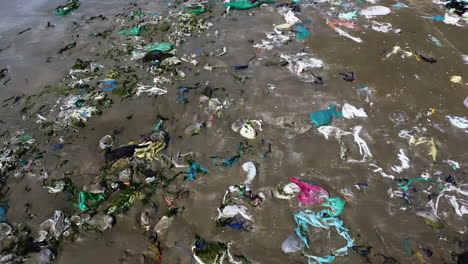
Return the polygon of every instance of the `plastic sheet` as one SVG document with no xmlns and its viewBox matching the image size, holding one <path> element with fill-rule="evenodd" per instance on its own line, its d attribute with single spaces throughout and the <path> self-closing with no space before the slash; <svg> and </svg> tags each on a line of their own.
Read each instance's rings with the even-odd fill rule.
<svg viewBox="0 0 468 264">
<path fill-rule="evenodd" d="M 328 193 L 325 189 L 302 182 L 294 178 L 289 178 L 289 180 L 297 185 L 301 190 L 301 191 L 296 197 L 299 201 L 305 205 L 311 205 L 323 202 L 325 199 L 329 197 Z"/>
<path fill-rule="evenodd" d="M 330 255 L 320 256 L 315 256 L 303 253 L 305 256 L 309 258 L 309 264 L 322 263 L 327 263 L 332 261 L 338 256 L 344 256 L 348 254 L 348 249 L 354 246 L 354 242 L 349 233 L 349 230 L 343 226 L 343 221 L 335 217 L 326 217 L 327 212 L 328 211 L 324 210 L 318 213 L 308 210 L 304 211 L 293 215 L 297 225 L 295 230 L 297 234 L 305 244 L 307 248 L 311 247 L 310 243 L 310 239 L 308 235 L 309 227 L 310 226 L 318 228 L 330 229 L 334 228 L 337 233 L 346 240 L 346 246 L 335 250 Z"/>
</svg>

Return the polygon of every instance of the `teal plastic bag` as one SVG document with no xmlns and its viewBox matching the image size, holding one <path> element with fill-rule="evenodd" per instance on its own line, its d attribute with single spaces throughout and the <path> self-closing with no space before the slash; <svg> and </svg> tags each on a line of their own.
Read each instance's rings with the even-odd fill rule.
<svg viewBox="0 0 468 264">
<path fill-rule="evenodd" d="M 257 7 L 264 3 L 271 4 L 275 3 L 275 1 L 257 1 L 254 3 L 249 2 L 251 1 L 245 0 L 240 0 L 236 1 L 232 1 L 228 3 L 225 4 L 224 7 L 230 7 L 234 9 L 241 10 L 248 9 L 252 8 Z"/>
<path fill-rule="evenodd" d="M 334 117 L 344 118 L 344 117 L 341 112 L 336 111 L 336 106 L 332 104 L 330 104 L 328 109 L 315 112 L 309 115 L 309 117 L 315 126 L 319 127 L 322 126 L 330 125 L 331 124 Z"/>
<path fill-rule="evenodd" d="M 169 51 L 173 48 L 173 44 L 171 43 L 151 43 L 153 44 L 146 45 L 144 48 L 146 52 L 159 51 L 165 52 Z"/>
<path fill-rule="evenodd" d="M 304 27 L 299 25 L 299 26 L 296 27 L 296 30 L 299 32 L 295 35 L 297 39 L 301 39 L 301 40 L 311 36 L 311 34 L 308 30 L 308 29 Z"/>
<path fill-rule="evenodd" d="M 78 200 L 76 204 L 75 204 L 80 210 L 85 211 L 97 208 L 101 202 L 102 201 L 104 200 L 104 196 L 101 194 L 95 194 L 85 190 L 79 192 L 78 196 Z"/>
</svg>

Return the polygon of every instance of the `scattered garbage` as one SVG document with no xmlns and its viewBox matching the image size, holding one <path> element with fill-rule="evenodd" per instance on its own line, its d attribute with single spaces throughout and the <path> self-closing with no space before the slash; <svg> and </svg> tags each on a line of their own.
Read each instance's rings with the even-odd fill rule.
<svg viewBox="0 0 468 264">
<path fill-rule="evenodd" d="M 19 43 L 43 43 L 41 37 L 31 42 L 37 28 L 12 24 L 11 33 L 6 32 L 0 53 L 7 66 L 0 70 L 0 80 L 6 97 L 1 101 L 0 130 L 0 263 L 14 263 L 67 261 L 68 244 L 78 241 L 84 244 L 115 227 L 125 237 L 128 230 L 147 244 L 136 248 L 131 243 L 114 258 L 121 262 L 163 263 L 229 263 L 242 264 L 284 262 L 330 263 L 341 257 L 343 262 L 382 263 L 462 263 L 468 258 L 465 238 L 468 209 L 468 186 L 464 177 L 466 160 L 461 143 L 468 132 L 468 121 L 462 110 L 468 107 L 468 98 L 464 89 L 468 83 L 459 65 L 468 64 L 468 55 L 459 50 L 465 35 L 446 34 L 448 29 L 462 31 L 468 22 L 468 2 L 463 0 L 433 1 L 418 9 L 415 3 L 371 0 L 264 1 L 254 0 L 230 0 L 209 2 L 181 1 L 104 8 L 98 4 L 70 21 L 65 17 L 82 7 L 79 0 L 71 0 L 54 10 L 58 20 L 43 24 L 42 29 L 60 31 L 64 42 L 56 49 L 43 58 L 52 68 L 70 67 L 65 76 L 50 79 L 47 74 L 38 79 L 11 62 Z M 273 232 L 283 239 L 279 254 L 256 254 L 247 257 L 236 253 L 253 248 L 280 248 L 280 242 L 272 239 Z M 394 232 L 396 222 L 423 227 L 425 236 L 414 230 Z M 366 227 L 355 216 L 363 213 L 363 208 L 374 213 Z M 121 238 L 106 242 L 111 251 Z M 395 17 L 412 26 L 399 28 Z M 66 56 L 77 58 L 73 65 L 67 65 Z M 18 89 L 25 83 L 38 91 Z M 292 220 L 285 212 L 292 213 L 296 226 L 287 226 Z M 30 65 L 40 66 L 31 54 Z M 447 88 L 432 87 L 444 82 Z M 416 30 L 422 38 L 414 40 Z M 443 23 L 444 27 L 430 26 Z"/>
</svg>

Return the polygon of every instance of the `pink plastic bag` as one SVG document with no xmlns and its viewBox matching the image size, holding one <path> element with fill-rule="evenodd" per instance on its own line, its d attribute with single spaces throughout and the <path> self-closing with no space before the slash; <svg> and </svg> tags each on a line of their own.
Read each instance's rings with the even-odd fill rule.
<svg viewBox="0 0 468 264">
<path fill-rule="evenodd" d="M 323 202 L 325 199 L 329 197 L 328 193 L 325 189 L 302 182 L 294 178 L 289 178 L 289 180 L 297 185 L 301 190 L 301 191 L 296 197 L 299 201 L 305 205 L 312 205 L 314 204 Z"/>
</svg>

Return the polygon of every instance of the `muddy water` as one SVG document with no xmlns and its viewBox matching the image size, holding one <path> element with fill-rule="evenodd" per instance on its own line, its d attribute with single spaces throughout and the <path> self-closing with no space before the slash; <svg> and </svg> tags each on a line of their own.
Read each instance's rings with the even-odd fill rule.
<svg viewBox="0 0 468 264">
<path fill-rule="evenodd" d="M 281 243 L 295 228 L 293 214 L 305 208 L 296 199 L 282 200 L 272 197 L 270 190 L 294 177 L 309 181 L 348 201 L 341 218 L 357 245 L 373 247 L 367 260 L 351 249 L 349 255 L 335 259 L 333 263 L 384 263 L 384 256 L 396 258 L 401 264 L 423 262 L 405 249 L 404 242 L 408 238 L 410 251 L 422 253 L 428 263 L 456 263 L 455 255 L 465 251 L 457 242 L 466 240 L 467 215 L 459 216 L 447 200 L 441 199 L 438 215 L 446 224 L 443 230 L 432 229 L 416 212 L 427 208 L 428 184 L 417 183 L 418 192 L 409 192 L 411 203 L 392 194 L 399 186 L 395 180 L 382 176 L 377 167 L 396 178 L 414 179 L 423 175 L 444 181 L 450 174 L 456 179 L 459 187 L 466 190 L 466 133 L 447 122 L 445 115 L 467 116 L 463 100 L 467 95 L 465 86 L 448 81 L 453 74 L 468 79 L 461 55 L 467 54 L 468 36 L 466 26 L 449 25 L 421 17 L 443 14 L 446 9 L 429 1 L 423 5 L 418 1 L 405 2 L 410 8 L 392 8 L 391 14 L 370 20 L 390 23 L 402 32 L 377 32 L 369 28 L 370 22 L 363 17 L 353 21 L 359 29 L 343 29 L 352 35 L 363 39 L 363 43 L 357 43 L 334 32 L 325 22 L 337 17 L 341 7 L 326 2 L 318 4 L 302 1 L 302 11 L 296 14 L 310 30 L 312 36 L 300 41 L 293 36 L 289 43 L 264 51 L 254 48 L 275 25 L 285 23 L 283 15 L 272 6 L 232 12 L 223 16 L 224 9 L 218 2 L 209 13 L 201 14 L 214 24 L 203 36 L 187 38 L 177 49 L 176 55 L 196 54 L 197 65 L 184 64 L 185 79 L 166 85 L 168 93 L 160 97 L 137 96 L 124 100 L 114 98 L 114 104 L 99 116 L 93 116 L 79 132 L 62 133 L 66 146 L 55 155 L 46 157 L 43 164 L 51 179 L 69 176 L 78 187 L 98 182 L 97 172 L 105 163 L 98 141 L 106 134 L 114 135 L 117 146 L 139 141 L 139 136 L 152 130 L 159 115 L 168 118 L 163 127 L 172 137 L 163 154 L 195 152 L 197 161 L 210 171 L 208 175 L 198 175 L 195 181 L 178 181 L 174 188 L 190 191 L 189 197 L 178 203 L 183 208 L 165 234 L 157 238 L 163 249 L 162 263 L 192 263 L 190 247 L 196 233 L 208 240 L 231 243 L 231 251 L 244 255 L 254 263 L 308 263 L 300 254 L 286 254 L 281 251 Z M 61 1 L 20 1 L 6 4 L 1 9 L 1 39 L 0 66 L 7 69 L 10 81 L 0 88 L 1 98 L 25 95 L 17 104 L 7 104 L 1 111 L 1 132 L 27 128 L 46 151 L 59 142 L 59 137 L 45 137 L 37 127 L 36 118 L 20 112 L 28 95 L 38 95 L 47 85 L 60 83 L 77 58 L 96 61 L 109 69 L 117 65 L 131 65 L 136 63 L 127 59 L 121 62 L 105 60 L 101 55 L 119 42 L 116 14 L 127 13 L 138 8 L 125 1 L 85 1 L 77 11 L 66 17 L 55 16 L 52 11 Z M 104 233 L 81 232 L 78 241 L 59 243 L 56 263 L 154 263 L 141 256 L 149 252 L 147 234 L 139 224 L 140 214 L 150 206 L 137 201 L 129 211 L 116 217 L 116 224 Z M 40 223 L 52 216 L 55 210 L 78 212 L 62 194 L 49 194 L 35 178 L 14 179 L 10 176 L 7 197 L 11 204 L 6 218 L 12 223 L 22 223 L 36 230 Z M 326 139 L 310 123 L 309 114 L 335 104 L 349 103 L 366 111 L 368 118 L 335 119 L 332 125 L 347 131 L 362 125 L 360 135 L 369 147 L 374 159 L 366 162 L 348 162 L 340 159 L 340 145 L 334 138 Z M 267 197 L 261 206 L 249 209 L 255 220 L 253 230 L 246 232 L 216 226 L 217 210 L 228 187 L 243 182 L 247 176 L 240 164 L 250 160 L 256 164 L 258 173 L 251 186 L 254 192 L 264 191 Z M 187 104 L 176 103 L 178 86 L 193 86 L 196 82 L 216 88 L 215 97 L 233 99 L 234 103 L 197 136 L 187 136 L 183 130 L 197 118 L 204 115 L 197 90 L 189 90 Z M 231 156 L 243 138 L 231 130 L 231 123 L 238 119 L 262 119 L 264 125 L 257 138 L 248 142 L 255 148 L 231 168 L 214 167 L 209 156 Z M 282 54 L 294 54 L 306 52 L 326 65 L 313 73 L 323 78 L 323 85 L 304 82 L 285 67 L 266 66 L 265 62 L 277 58 Z M 334 232 L 322 231 L 316 233 L 309 254 L 326 255 L 345 244 Z M 401 130 L 415 130 L 419 136 L 434 137 L 438 155 L 434 163 L 425 146 L 409 146 L 408 139 L 399 137 Z M 136 1 L 137 6 L 148 13 L 159 12 L 164 16 L 172 9 L 164 2 Z M 429 63 L 412 56 L 403 59 L 399 54 L 386 57 L 395 46 L 436 58 L 437 63 Z M 158 189 L 150 200 L 161 207 L 151 218 L 152 226 L 168 211 L 162 190 Z M 399 174 L 390 168 L 401 163 L 397 156 L 401 148 L 408 157 L 411 166 Z M 351 137 L 346 139 L 349 159 L 361 160 L 359 149 Z M 101 32 L 109 28 L 113 29 L 112 38 L 105 39 L 88 36 L 93 32 Z M 225 56 L 202 56 L 199 51 L 212 52 L 227 46 Z M 36 99 L 39 104 L 53 104 L 56 97 L 44 95 Z M 354 82 L 345 82 L 338 72 L 355 72 Z M 102 14 L 109 20 L 86 23 L 84 19 Z M 58 50 L 75 41 L 76 47 L 58 55 Z M 427 39 L 429 33 L 442 42 L 442 48 Z M 444 160 L 456 160 L 461 168 L 453 169 Z M 239 83 L 232 75 L 249 77 L 245 83 Z M 234 71 L 233 66 L 249 64 L 249 69 Z M 200 69 L 207 64 L 220 66 L 210 71 Z M 395 1 L 379 1 L 378 5 L 391 6 Z M 434 254 L 428 258 L 422 249 L 431 249 Z M 355 183 L 367 183 L 369 188 L 357 188 Z M 37 254 L 32 253 L 28 263 L 35 263 Z M 363 86 L 372 92 L 367 101 Z M 142 69 L 140 79 L 149 78 Z M 365 8 L 372 4 L 366 3 L 356 8 Z M 265 157 L 269 143 L 272 151 Z M 67 159 L 66 166 L 57 166 Z M 173 175 L 182 170 L 174 168 Z M 277 88 L 269 90 L 269 83 Z M 49 21 L 55 27 L 46 27 Z"/>
</svg>

